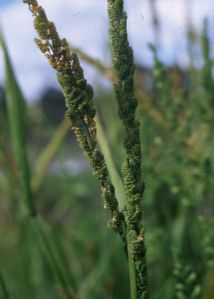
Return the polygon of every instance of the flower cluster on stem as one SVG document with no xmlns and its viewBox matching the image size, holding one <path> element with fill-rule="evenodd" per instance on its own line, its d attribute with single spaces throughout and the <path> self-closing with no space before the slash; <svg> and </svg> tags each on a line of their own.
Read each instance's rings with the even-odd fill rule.
<svg viewBox="0 0 214 300">
<path fill-rule="evenodd" d="M 134 79 L 134 75 L 135 69 L 132 49 L 129 45 L 127 33 L 127 16 L 124 10 L 123 4 L 123 0 L 108 0 L 108 9 L 110 24 L 110 34 L 112 42 L 112 59 L 114 68 L 118 79 L 114 85 L 115 95 L 118 105 L 118 113 L 125 130 L 125 134 L 124 147 L 126 151 L 126 159 L 123 165 L 123 175 L 124 185 L 127 201 L 125 209 L 125 218 L 127 226 L 127 239 L 129 255 L 129 260 L 131 260 L 130 269 L 130 280 L 133 297 L 143 298 L 147 297 L 147 284 L 145 248 L 144 233 L 142 222 L 142 215 L 141 200 L 143 196 L 144 186 L 142 179 L 141 160 L 140 125 L 136 117 L 137 100 L 135 96 Z"/>
<path fill-rule="evenodd" d="M 114 187 L 110 181 L 106 164 L 104 158 L 97 146 L 95 116 L 96 112 L 93 101 L 93 88 L 89 85 L 84 77 L 83 69 L 81 68 L 79 60 L 75 53 L 70 54 L 70 49 L 66 40 L 60 38 L 53 22 L 49 21 L 45 13 L 44 9 L 40 6 L 36 0 L 23 0 L 24 3 L 28 4 L 29 8 L 33 15 L 34 19 L 34 26 L 38 34 L 38 38 L 35 39 L 36 44 L 48 60 L 50 64 L 56 71 L 58 80 L 62 88 L 64 95 L 67 109 L 66 114 L 66 118 L 70 124 L 71 128 L 75 134 L 78 142 L 80 146 L 83 150 L 92 168 L 93 173 L 96 178 L 101 181 L 101 189 L 104 202 L 104 208 L 110 210 L 112 217 L 108 222 L 108 226 L 120 234 L 125 244 L 125 240 L 123 230 L 123 216 L 118 207 L 118 202 L 115 196 L 115 192 Z"/>
</svg>

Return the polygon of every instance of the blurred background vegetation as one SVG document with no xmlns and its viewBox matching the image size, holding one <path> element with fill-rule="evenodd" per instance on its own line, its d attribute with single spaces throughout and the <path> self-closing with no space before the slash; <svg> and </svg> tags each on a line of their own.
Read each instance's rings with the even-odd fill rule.
<svg viewBox="0 0 214 300">
<path fill-rule="evenodd" d="M 64 119 L 65 106 L 62 94 L 58 87 L 48 87 L 37 101 L 27 107 L 22 144 L 26 151 L 30 170 L 29 174 L 30 186 L 38 213 L 37 220 L 27 217 L 23 205 L 19 169 L 19 161 L 15 150 L 19 142 L 9 127 L 19 126 L 20 118 L 24 118 L 23 111 L 11 111 L 8 98 L 13 100 L 12 105 L 19 107 L 25 102 L 7 59 L 7 49 L 5 49 L 6 74 L 7 84 L 0 88 L 0 296 L 7 298 L 57 298 L 64 297 L 87 298 L 129 298 L 128 273 L 126 259 L 118 236 L 107 229 L 106 224 L 107 216 L 100 198 L 99 185 L 92 176 L 91 171 Z M 143 150 L 143 171 L 146 188 L 144 198 L 142 202 L 146 232 L 149 286 L 151 298 L 214 298 L 214 292 L 214 203 L 213 199 L 214 193 L 213 177 L 214 173 L 214 95 L 213 64 L 208 33 L 209 24 L 206 19 L 200 33 L 196 34 L 190 25 L 187 31 L 188 35 L 189 66 L 183 69 L 178 65 L 165 66 L 159 58 L 158 45 L 149 45 L 153 58 L 152 68 L 136 65 L 136 92 L 139 102 L 138 116 L 142 125 L 141 131 Z M 124 132 L 117 115 L 117 109 L 111 89 L 96 85 L 95 100 L 99 118 L 98 126 L 100 145 L 112 167 L 112 175 L 120 175 L 118 171 L 124 159 L 122 144 Z M 113 81 L 114 75 L 110 67 L 83 52 L 79 49 L 75 49 L 83 62 L 93 66 L 100 75 Z M 157 11 L 152 6 L 154 31 L 158 36 L 159 24 Z M 199 57 L 194 54 L 195 45 L 201 49 Z M 21 100 L 16 98 L 21 95 Z"/>
</svg>

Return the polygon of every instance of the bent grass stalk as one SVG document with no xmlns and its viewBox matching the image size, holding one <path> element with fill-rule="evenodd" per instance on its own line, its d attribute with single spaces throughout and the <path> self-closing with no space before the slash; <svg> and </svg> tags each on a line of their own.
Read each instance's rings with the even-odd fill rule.
<svg viewBox="0 0 214 300">
<path fill-rule="evenodd" d="M 104 204 L 104 208 L 109 210 L 111 214 L 111 218 L 108 222 L 108 227 L 120 234 L 123 244 L 128 251 L 128 255 L 130 275 L 131 298 L 143 298 L 147 297 L 146 265 L 145 253 L 144 230 L 142 224 L 142 211 L 140 203 L 143 195 L 144 187 L 141 176 L 141 151 L 139 127 L 139 122 L 135 116 L 135 112 L 137 105 L 137 101 L 134 94 L 134 69 L 132 49 L 129 47 L 126 29 L 126 15 L 123 9 L 123 0 L 108 1 L 109 8 L 108 8 L 111 27 L 111 33 L 113 53 L 113 62 L 117 75 L 118 79 L 115 85 L 115 93 L 119 108 L 118 112 L 124 126 L 126 133 L 124 145 L 126 152 L 127 158 L 123 166 L 123 177 L 126 200 L 126 204 L 123 212 L 118 208 L 123 206 L 120 198 L 116 199 L 115 192 L 115 188 L 110 179 L 109 175 L 109 171 L 103 155 L 99 149 L 97 143 L 97 132 L 95 118 L 96 112 L 93 101 L 93 90 L 86 80 L 78 58 L 75 53 L 70 54 L 70 49 L 66 40 L 60 38 L 53 22 L 49 21 L 43 9 L 36 0 L 23 0 L 28 6 L 34 18 L 34 26 L 38 34 L 39 38 L 35 39 L 36 44 L 48 60 L 50 64 L 56 71 L 58 80 L 62 88 L 65 99 L 67 111 L 66 116 L 71 128 L 75 134 L 78 142 L 90 164 L 94 175 L 97 179 L 101 181 L 101 191 Z"/>
</svg>

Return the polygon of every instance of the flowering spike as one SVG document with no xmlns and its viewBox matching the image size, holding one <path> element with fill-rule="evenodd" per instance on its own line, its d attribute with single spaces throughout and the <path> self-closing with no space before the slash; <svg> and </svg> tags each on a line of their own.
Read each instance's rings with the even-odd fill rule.
<svg viewBox="0 0 214 300">
<path fill-rule="evenodd" d="M 69 121 L 71 128 L 75 134 L 80 147 L 83 149 L 86 156 L 89 161 L 93 171 L 94 176 L 101 181 L 102 189 L 102 194 L 104 201 L 104 206 L 111 211 L 112 218 L 108 223 L 109 227 L 117 231 L 125 243 L 123 228 L 123 214 L 119 212 L 117 199 L 116 199 L 113 185 L 110 181 L 106 164 L 103 156 L 99 150 L 98 150 L 96 138 L 96 126 L 94 118 L 96 113 L 93 101 L 93 89 L 87 82 L 84 77 L 84 73 L 76 54 L 70 54 L 70 50 L 67 41 L 59 37 L 54 23 L 48 20 L 42 7 L 38 5 L 37 0 L 23 0 L 23 2 L 29 5 L 29 8 L 34 17 L 34 26 L 39 36 L 35 41 L 40 50 L 44 53 L 50 64 L 56 71 L 58 80 L 62 88 L 64 95 L 67 109 L 66 114 L 66 119 Z"/>
<path fill-rule="evenodd" d="M 143 185 L 141 175 L 141 154 L 140 131 L 140 126 L 139 122 L 136 118 L 135 113 L 137 105 L 137 100 L 135 96 L 134 85 L 134 74 L 135 68 L 133 60 L 133 53 L 132 49 L 129 45 L 127 34 L 127 17 L 123 7 L 123 0 L 108 0 L 108 10 L 110 22 L 110 34 L 112 42 L 112 60 L 117 76 L 117 80 L 114 86 L 115 95 L 118 105 L 118 112 L 125 129 L 125 134 L 124 147 L 126 151 L 127 158 L 123 165 L 123 173 L 124 185 L 127 201 L 125 212 L 125 218 L 127 226 L 127 240 L 129 249 L 134 266 L 130 268 L 134 268 L 136 287 L 133 287 L 133 291 L 137 290 L 137 295 L 133 294 L 132 296 L 140 298 L 143 297 L 147 297 L 145 245 L 142 224 L 142 209 L 140 204 L 143 194 Z M 132 276 L 130 272 L 130 279 Z"/>
</svg>

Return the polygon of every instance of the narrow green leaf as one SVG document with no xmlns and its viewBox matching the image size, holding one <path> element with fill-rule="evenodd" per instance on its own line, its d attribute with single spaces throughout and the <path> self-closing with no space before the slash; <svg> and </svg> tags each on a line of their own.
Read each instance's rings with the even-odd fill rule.
<svg viewBox="0 0 214 300">
<path fill-rule="evenodd" d="M 63 297 L 69 298 L 73 298 L 74 293 L 73 288 L 70 283 L 73 283 L 73 277 L 71 273 L 68 274 L 68 269 L 64 264 L 63 259 L 58 248 L 60 244 L 56 245 L 54 242 L 49 232 L 48 236 L 46 232 L 47 226 L 47 224 L 41 220 L 37 218 L 38 219 L 31 219 L 31 225 L 33 230 L 34 230 L 37 241 L 41 249 L 41 250 L 50 266 L 56 279 L 59 284 L 60 291 Z"/>
<path fill-rule="evenodd" d="M 66 119 L 62 121 L 62 122 L 56 130 L 53 137 L 51 139 L 38 158 L 34 166 L 34 169 L 32 179 L 32 187 L 34 191 L 38 191 L 41 185 L 47 169 L 50 163 L 58 151 L 67 134 L 69 130 L 69 124 Z"/>
<path fill-rule="evenodd" d="M 35 215 L 35 207 L 33 201 L 30 185 L 30 173 L 27 156 L 25 136 L 26 118 L 26 106 L 24 97 L 15 76 L 14 72 L 7 48 L 6 43 L 3 36 L 0 31 L 0 45 L 2 46 L 4 58 L 5 66 L 5 87 L 6 101 L 10 128 L 11 138 L 14 155 L 17 165 L 19 173 L 20 186 L 20 190 L 21 196 L 25 202 L 25 213 L 32 215 Z"/>
<path fill-rule="evenodd" d="M 10 295 L 6 286 L 6 284 L 3 276 L 0 271 L 0 284 L 2 295 L 4 299 L 9 299 L 10 297 Z"/>
<path fill-rule="evenodd" d="M 108 139 L 105 132 L 103 128 L 100 120 L 97 114 L 96 116 L 97 136 L 98 143 L 104 155 L 105 159 L 109 172 L 112 182 L 115 188 L 116 197 L 117 197 L 119 205 L 120 210 L 123 210 L 126 202 L 122 179 L 117 169 L 117 167 L 114 161 L 111 148 L 108 142 Z"/>
</svg>

